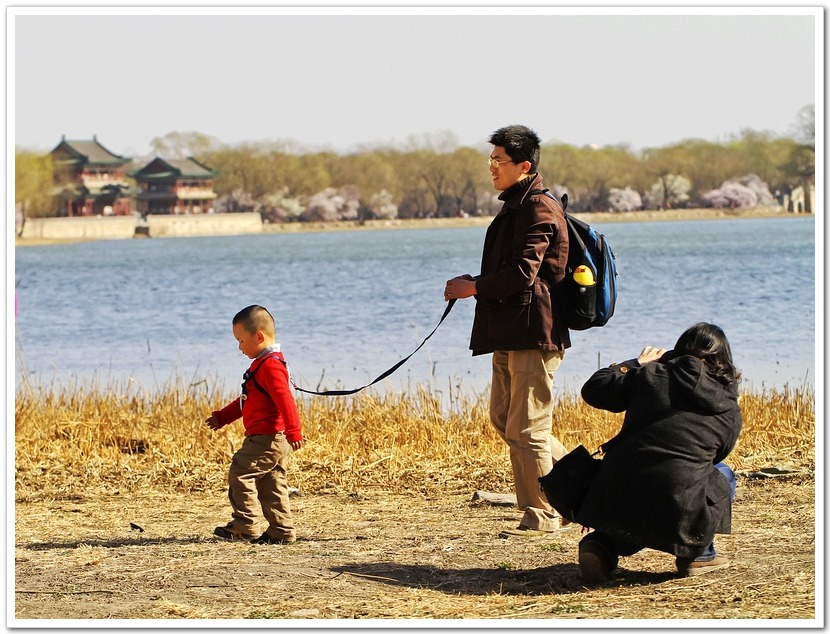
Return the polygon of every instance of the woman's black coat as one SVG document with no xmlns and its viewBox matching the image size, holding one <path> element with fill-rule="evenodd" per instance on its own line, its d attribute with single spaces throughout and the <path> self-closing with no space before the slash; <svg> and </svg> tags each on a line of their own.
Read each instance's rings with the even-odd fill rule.
<svg viewBox="0 0 830 634">
<path fill-rule="evenodd" d="M 736 385 L 727 387 L 708 374 L 702 361 L 692 356 L 671 357 L 670 352 L 660 360 L 640 365 L 635 359 L 597 371 L 582 388 L 582 397 L 592 406 L 614 412 L 626 412 L 620 433 L 603 445 L 604 455 L 601 467 L 584 500 L 576 519 L 579 523 L 630 542 L 683 557 L 696 557 L 713 539 L 714 533 L 731 533 L 731 503 L 729 481 L 713 466 L 728 455 L 735 445 L 742 425 Z"/>
</svg>

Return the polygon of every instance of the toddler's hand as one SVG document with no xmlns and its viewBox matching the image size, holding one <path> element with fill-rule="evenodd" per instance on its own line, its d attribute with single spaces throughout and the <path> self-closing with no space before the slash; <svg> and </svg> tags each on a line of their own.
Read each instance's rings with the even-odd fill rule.
<svg viewBox="0 0 830 634">
<path fill-rule="evenodd" d="M 289 441 L 289 443 L 293 450 L 299 450 L 303 445 L 304 441 L 305 440 L 301 439 L 297 441 Z"/>
<path fill-rule="evenodd" d="M 216 418 L 212 415 L 206 419 L 206 423 L 209 428 L 215 431 L 221 428 L 222 426 Z"/>
</svg>

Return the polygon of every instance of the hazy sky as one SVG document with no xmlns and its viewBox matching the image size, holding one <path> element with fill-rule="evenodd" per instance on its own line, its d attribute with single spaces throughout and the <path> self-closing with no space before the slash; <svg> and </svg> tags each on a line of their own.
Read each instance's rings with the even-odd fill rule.
<svg viewBox="0 0 830 634">
<path fill-rule="evenodd" d="M 821 8 L 771 9 L 686 9 L 687 15 L 670 8 L 639 9 L 656 15 L 637 15 L 632 8 L 557 9 L 503 8 L 411 9 L 409 16 L 392 7 L 368 9 L 301 9 L 252 8 L 247 16 L 230 9 L 177 8 L 178 16 L 165 8 L 102 8 L 7 9 L 9 32 L 7 107 L 10 141 L 22 148 L 49 151 L 64 134 L 71 139 L 97 138 L 115 153 L 135 156 L 149 153 L 151 140 L 173 131 L 205 133 L 225 143 L 292 139 L 304 148 L 343 151 L 381 144 L 404 144 L 412 136 L 451 132 L 461 145 L 485 147 L 489 132 L 508 123 L 531 125 L 547 143 L 556 140 L 580 146 L 624 143 L 638 148 L 662 146 L 688 138 L 721 141 L 745 128 L 788 134 L 800 109 L 823 95 L 823 68 L 816 68 L 823 40 Z"/>
</svg>

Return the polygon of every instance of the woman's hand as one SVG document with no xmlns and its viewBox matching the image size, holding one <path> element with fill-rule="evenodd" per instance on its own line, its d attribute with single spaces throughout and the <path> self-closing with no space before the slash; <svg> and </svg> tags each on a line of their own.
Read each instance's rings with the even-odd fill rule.
<svg viewBox="0 0 830 634">
<path fill-rule="evenodd" d="M 636 360 L 642 365 L 661 358 L 667 351 L 666 349 L 646 346 Z"/>
</svg>

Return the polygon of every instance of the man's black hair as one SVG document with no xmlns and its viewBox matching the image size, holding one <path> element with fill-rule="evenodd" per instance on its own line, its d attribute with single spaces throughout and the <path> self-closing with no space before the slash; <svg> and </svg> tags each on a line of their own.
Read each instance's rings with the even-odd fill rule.
<svg viewBox="0 0 830 634">
<path fill-rule="evenodd" d="M 491 136 L 488 142 L 495 146 L 503 147 L 513 163 L 520 163 L 528 160 L 531 164 L 530 172 L 535 173 L 538 169 L 540 158 L 540 151 L 541 141 L 537 134 L 531 129 L 523 125 L 510 125 L 496 130 Z"/>
</svg>

